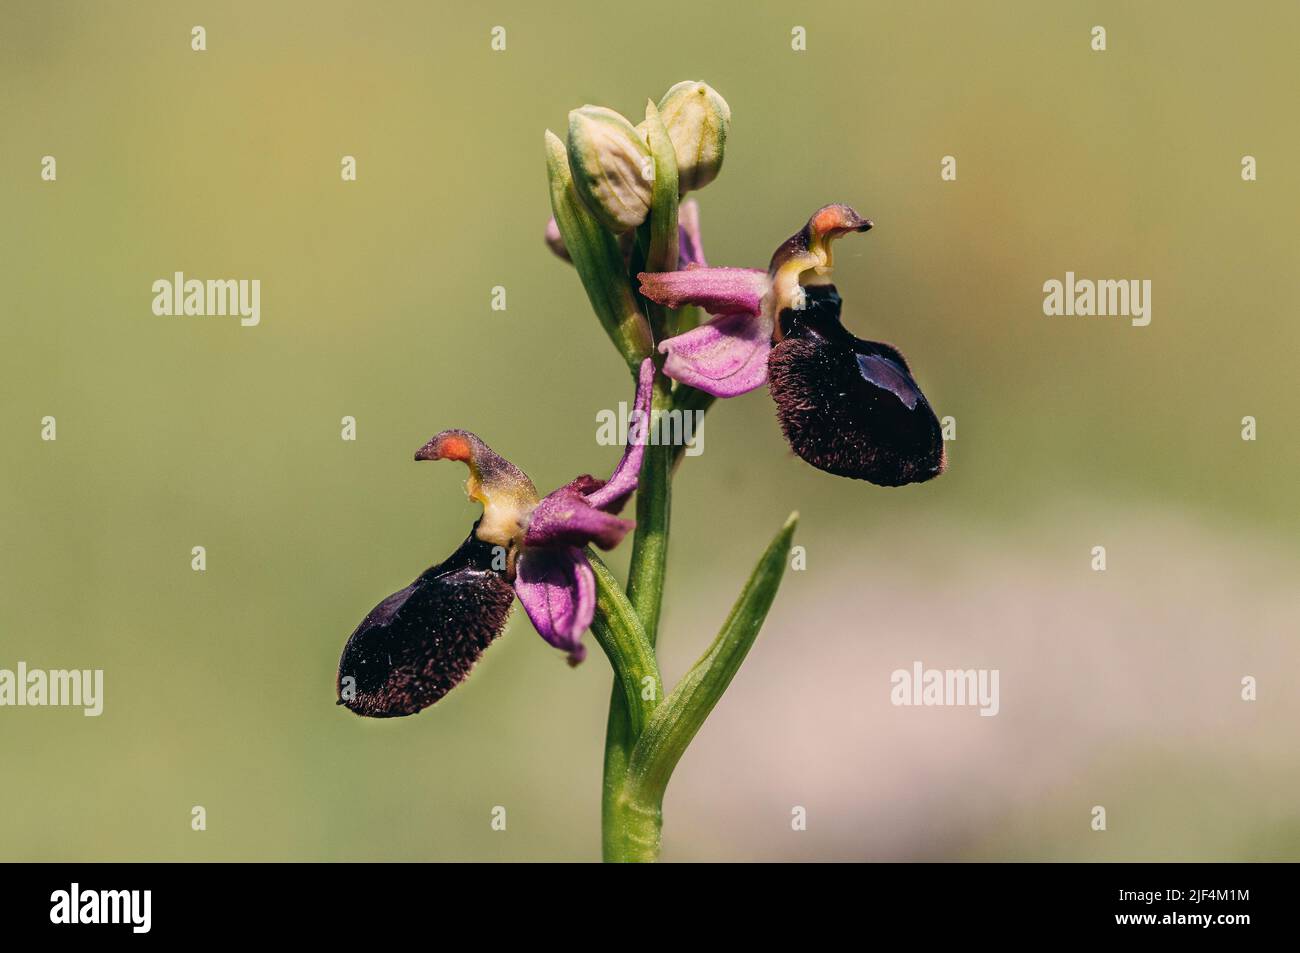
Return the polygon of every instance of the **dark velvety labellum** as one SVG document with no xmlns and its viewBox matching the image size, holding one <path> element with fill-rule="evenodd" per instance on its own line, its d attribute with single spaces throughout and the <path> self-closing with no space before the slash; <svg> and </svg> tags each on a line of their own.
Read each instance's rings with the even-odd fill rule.
<svg viewBox="0 0 1300 953">
<path fill-rule="evenodd" d="M 888 345 L 854 338 L 840 323 L 840 297 L 832 285 L 807 287 L 806 307 L 798 311 L 786 310 L 780 317 L 782 338 L 769 355 L 769 385 L 787 441 L 800 457 L 821 470 L 889 487 L 929 480 L 942 472 L 946 461 L 940 425 L 900 352 Z"/>
<path fill-rule="evenodd" d="M 502 632 L 515 594 L 501 572 L 492 569 L 493 548 L 471 535 L 451 557 L 421 574 L 412 584 L 385 599 L 368 614 L 347 641 L 341 656 L 336 686 L 340 704 L 361 715 L 372 717 L 394 717 L 414 714 L 435 703 L 466 677 L 487 646 Z M 352 698 L 343 698 L 344 678 L 355 679 L 355 692 Z"/>
</svg>

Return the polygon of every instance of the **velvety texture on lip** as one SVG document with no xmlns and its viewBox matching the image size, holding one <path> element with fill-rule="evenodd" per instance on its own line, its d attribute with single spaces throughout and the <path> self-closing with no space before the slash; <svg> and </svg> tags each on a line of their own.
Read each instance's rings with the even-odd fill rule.
<svg viewBox="0 0 1300 953">
<path fill-rule="evenodd" d="M 424 572 L 413 583 L 378 603 L 349 637 L 341 655 L 336 684 L 340 703 L 359 715 L 371 717 L 396 717 L 414 714 L 436 702 L 466 677 L 485 649 L 502 632 L 513 601 L 513 592 L 503 573 L 492 569 L 493 549 L 472 533 L 450 558 Z"/>
<path fill-rule="evenodd" d="M 769 387 L 785 437 L 799 456 L 822 471 L 887 486 L 897 486 L 930 480 L 944 470 L 946 460 L 941 428 L 935 414 L 913 378 L 903 354 L 886 344 L 858 339 L 840 325 L 840 298 L 833 285 L 809 289 L 806 309 L 782 314 L 783 339 L 773 348 L 769 360 Z"/>
</svg>

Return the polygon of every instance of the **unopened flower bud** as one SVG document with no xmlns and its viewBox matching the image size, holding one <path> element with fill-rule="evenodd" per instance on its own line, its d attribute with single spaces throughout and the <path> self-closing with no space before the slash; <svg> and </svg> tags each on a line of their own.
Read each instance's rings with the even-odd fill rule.
<svg viewBox="0 0 1300 953">
<path fill-rule="evenodd" d="M 704 82 L 686 81 L 673 85 L 659 102 L 658 109 L 673 144 L 678 166 L 679 190 L 681 194 L 700 189 L 712 182 L 721 169 L 731 118 L 730 108 L 725 99 Z"/>
<path fill-rule="evenodd" d="M 597 218 L 613 233 L 621 234 L 645 222 L 651 206 L 654 177 L 653 160 L 645 140 L 627 119 L 612 109 L 588 105 L 569 112 L 568 157 L 576 191 Z"/>
</svg>

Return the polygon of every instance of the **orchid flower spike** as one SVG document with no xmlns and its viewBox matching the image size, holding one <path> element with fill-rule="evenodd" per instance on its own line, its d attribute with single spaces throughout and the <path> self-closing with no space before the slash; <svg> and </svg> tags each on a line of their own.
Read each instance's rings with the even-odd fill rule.
<svg viewBox="0 0 1300 953">
<path fill-rule="evenodd" d="M 528 476 L 468 430 L 449 430 L 439 433 L 416 452 L 415 460 L 451 460 L 465 463 L 470 473 L 466 486 L 469 497 L 483 505 L 483 514 L 464 543 L 444 562 L 425 571 L 409 586 L 385 599 L 369 613 L 347 641 L 340 660 L 337 684 L 339 702 L 358 714 L 374 717 L 408 716 L 432 705 L 464 679 L 488 645 L 502 632 L 515 594 L 543 640 L 567 653 L 571 665 L 581 663 L 586 651 L 580 637 L 591 625 L 596 604 L 595 576 L 582 547 L 591 544 L 611 550 L 636 524 L 617 515 L 636 488 L 647 436 L 654 365 L 648 358 L 641 364 L 627 447 L 607 482 L 585 474 L 541 498 Z"/>
<path fill-rule="evenodd" d="M 868 231 L 873 224 L 846 205 L 829 205 L 815 212 L 804 227 L 776 249 L 766 270 L 703 266 L 697 232 L 695 261 L 674 272 L 639 274 L 643 296 L 673 309 L 695 304 L 716 317 L 702 325 L 658 344 L 665 357 L 664 371 L 669 377 L 717 397 L 735 397 L 768 383 L 784 434 L 797 455 L 821 470 L 890 487 L 925 481 L 943 472 L 946 460 L 940 425 L 901 353 L 889 345 L 856 338 L 840 324 L 841 299 L 830 279 L 833 263 L 831 243 L 848 234 Z"/>
</svg>

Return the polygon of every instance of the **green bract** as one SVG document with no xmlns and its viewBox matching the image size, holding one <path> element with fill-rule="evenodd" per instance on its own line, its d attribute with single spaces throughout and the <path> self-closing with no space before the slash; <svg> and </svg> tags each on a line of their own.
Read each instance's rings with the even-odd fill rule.
<svg viewBox="0 0 1300 953">
<path fill-rule="evenodd" d="M 606 231 L 580 198 L 571 171 L 564 144 L 548 129 L 545 138 L 552 209 L 562 244 L 577 270 L 596 315 L 633 373 L 644 359 L 651 354 L 653 347 L 649 325 L 637 302 L 632 287 L 623 267 L 623 253 L 616 239 Z"/>
</svg>

